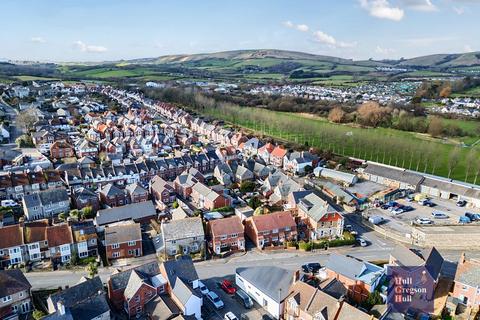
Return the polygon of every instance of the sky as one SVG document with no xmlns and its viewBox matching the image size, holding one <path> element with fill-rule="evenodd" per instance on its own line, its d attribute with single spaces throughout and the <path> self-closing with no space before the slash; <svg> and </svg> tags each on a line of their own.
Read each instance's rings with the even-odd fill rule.
<svg viewBox="0 0 480 320">
<path fill-rule="evenodd" d="M 405 58 L 438 53 L 459 53 L 480 50 L 480 0 L 237 0 L 32 0 L 1 0 L 2 16 L 0 20 L 0 59 L 62 62 L 85 61 L 102 61 L 154 57 L 171 54 L 191 54 L 243 49 L 282 49 L 356 59 L 384 59 Z"/>
</svg>

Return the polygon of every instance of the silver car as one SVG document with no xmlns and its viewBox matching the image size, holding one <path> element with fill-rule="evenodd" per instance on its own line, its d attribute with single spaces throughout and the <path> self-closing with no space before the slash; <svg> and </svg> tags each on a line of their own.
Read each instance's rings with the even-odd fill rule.
<svg viewBox="0 0 480 320">
<path fill-rule="evenodd" d="M 224 308 L 224 303 L 214 291 L 209 291 L 207 295 L 208 300 L 212 303 L 217 310 Z"/>
</svg>

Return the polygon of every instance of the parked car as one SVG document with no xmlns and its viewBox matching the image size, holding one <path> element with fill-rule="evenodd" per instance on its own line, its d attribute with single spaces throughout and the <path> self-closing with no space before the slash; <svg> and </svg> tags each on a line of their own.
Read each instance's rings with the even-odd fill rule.
<svg viewBox="0 0 480 320">
<path fill-rule="evenodd" d="M 405 206 L 402 208 L 404 212 L 409 212 L 414 210 L 415 209 L 411 206 Z"/>
<path fill-rule="evenodd" d="M 425 206 L 432 207 L 436 205 L 429 199 L 427 197 L 426 199 L 422 199 L 418 201 L 418 204 Z"/>
<path fill-rule="evenodd" d="M 433 218 L 438 219 L 448 219 L 449 217 L 448 215 L 442 212 L 438 211 L 433 211 L 431 214 Z"/>
<path fill-rule="evenodd" d="M 480 214 L 473 213 L 467 212 L 465 214 L 466 218 L 467 217 L 472 221 L 479 221 L 480 219 Z"/>
<path fill-rule="evenodd" d="M 415 223 L 422 225 L 426 225 L 433 224 L 433 221 L 427 218 L 417 218 L 416 220 L 415 218 Z"/>
<path fill-rule="evenodd" d="M 230 281 L 226 279 L 224 279 L 221 283 L 221 289 L 227 293 L 230 294 L 235 294 L 236 290 L 236 289 Z"/>
<path fill-rule="evenodd" d="M 467 203 L 468 202 L 464 200 L 460 200 L 456 202 L 456 206 L 460 207 L 464 207 Z"/>
<path fill-rule="evenodd" d="M 245 308 L 249 309 L 253 307 L 253 302 L 249 295 L 244 291 L 242 289 L 238 289 L 235 296 L 241 301 Z"/>
<path fill-rule="evenodd" d="M 458 223 L 460 224 L 464 224 L 471 223 L 471 222 L 470 218 L 465 216 L 461 216 L 460 218 L 459 216 L 459 220 Z"/>
<path fill-rule="evenodd" d="M 364 239 L 359 237 L 359 238 L 356 239 L 357 243 L 362 247 L 364 247 L 368 246 L 368 242 Z"/>
<path fill-rule="evenodd" d="M 346 225 L 344 226 L 346 227 L 344 227 L 346 231 L 347 231 L 351 232 L 353 229 L 352 225 L 348 224 Z"/>
<path fill-rule="evenodd" d="M 1 206 L 4 207 L 15 207 L 19 205 L 13 200 L 9 199 L 5 200 L 2 200 L 1 202 Z"/>
<path fill-rule="evenodd" d="M 402 208 L 397 208 L 393 210 L 390 212 L 394 215 L 402 214 L 404 211 Z"/>
<path fill-rule="evenodd" d="M 207 295 L 206 296 L 207 298 L 213 305 L 217 310 L 224 308 L 224 306 L 225 306 L 223 302 L 219 297 L 214 291 L 209 291 Z"/>
<path fill-rule="evenodd" d="M 384 218 L 380 216 L 372 216 L 368 219 L 369 221 L 370 222 L 375 225 L 380 224 L 382 221 L 383 223 Z"/>
<path fill-rule="evenodd" d="M 209 291 L 209 290 L 203 282 L 199 281 L 198 282 L 199 288 L 202 294 L 203 295 L 207 295 Z"/>
<path fill-rule="evenodd" d="M 224 320 L 238 320 L 238 319 L 233 312 L 230 311 L 228 312 L 224 315 Z"/>
<path fill-rule="evenodd" d="M 312 274 L 318 273 L 321 267 L 320 263 L 307 263 L 309 264 L 302 265 L 302 268 L 303 272 L 308 273 L 314 273 Z"/>
</svg>

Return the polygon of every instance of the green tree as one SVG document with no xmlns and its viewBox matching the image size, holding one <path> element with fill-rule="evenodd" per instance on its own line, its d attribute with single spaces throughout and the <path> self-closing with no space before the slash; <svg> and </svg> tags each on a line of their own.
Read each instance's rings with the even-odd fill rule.
<svg viewBox="0 0 480 320">
<path fill-rule="evenodd" d="M 58 215 L 59 219 L 63 220 L 61 221 L 66 221 L 69 216 L 69 213 L 65 212 L 63 212 Z"/>
<path fill-rule="evenodd" d="M 35 320 L 38 320 L 44 317 L 45 315 L 46 317 L 46 313 L 40 310 L 37 309 L 33 311 L 32 315 Z"/>
<path fill-rule="evenodd" d="M 82 218 L 85 219 L 90 219 L 94 217 L 94 213 L 92 207 L 90 206 L 88 206 L 82 209 Z"/>
<path fill-rule="evenodd" d="M 98 267 L 97 262 L 90 262 L 86 267 L 86 271 L 87 271 L 90 278 L 93 278 L 97 273 L 98 275 Z"/>
<path fill-rule="evenodd" d="M 378 291 L 374 291 L 374 292 L 369 294 L 367 298 L 362 304 L 362 306 L 369 310 L 374 306 L 379 304 L 383 304 L 383 300 L 379 292 Z"/>
<path fill-rule="evenodd" d="M 239 188 L 242 193 L 250 192 L 254 191 L 255 187 L 255 183 L 251 181 L 244 181 L 240 184 L 240 188 Z"/>
<path fill-rule="evenodd" d="M 179 205 L 177 200 L 176 200 L 172 203 L 172 207 L 175 209 L 179 207 Z"/>
<path fill-rule="evenodd" d="M 253 209 L 255 210 L 256 208 L 260 207 L 262 203 L 260 199 L 256 196 L 252 197 L 248 202 L 248 205 Z"/>
</svg>

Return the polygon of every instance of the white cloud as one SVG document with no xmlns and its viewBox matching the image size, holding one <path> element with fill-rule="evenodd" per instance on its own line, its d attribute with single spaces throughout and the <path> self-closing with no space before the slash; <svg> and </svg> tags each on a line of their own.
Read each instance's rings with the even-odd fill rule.
<svg viewBox="0 0 480 320">
<path fill-rule="evenodd" d="M 33 37 L 29 40 L 31 40 L 31 42 L 38 43 L 46 43 L 46 40 L 42 37 Z"/>
<path fill-rule="evenodd" d="M 96 53 L 102 53 L 107 51 L 108 50 L 107 48 L 103 46 L 93 45 L 89 45 L 79 40 L 74 43 L 77 48 L 81 51 L 83 52 Z"/>
<path fill-rule="evenodd" d="M 454 7 L 452 8 L 454 12 L 458 15 L 463 15 L 465 11 L 465 8 L 463 7 Z"/>
<path fill-rule="evenodd" d="M 343 48 L 356 47 L 356 42 L 350 43 L 340 41 L 338 41 L 332 36 L 322 31 L 319 30 L 312 33 L 315 41 L 324 44 L 329 47 L 332 48 Z"/>
<path fill-rule="evenodd" d="M 286 21 L 282 23 L 284 24 L 283 25 L 288 28 L 294 29 L 303 32 L 308 32 L 309 30 L 309 29 L 308 25 L 304 24 L 295 24 L 290 21 Z"/>
<path fill-rule="evenodd" d="M 394 53 L 395 53 L 395 50 L 390 48 L 385 48 L 377 45 L 375 49 L 375 53 L 379 54 L 383 56 L 389 56 Z"/>
<path fill-rule="evenodd" d="M 437 11 L 438 9 L 431 0 L 402 0 L 403 3 L 407 8 L 415 10 L 420 11 L 428 12 Z"/>
<path fill-rule="evenodd" d="M 469 53 L 469 52 L 473 52 L 476 50 L 472 50 L 474 49 L 469 45 L 467 43 L 464 47 L 464 52 Z"/>
<path fill-rule="evenodd" d="M 404 10 L 399 7 L 394 7 L 386 0 L 359 0 L 362 8 L 368 11 L 370 15 L 378 18 L 391 20 L 395 21 L 399 21 L 403 19 L 404 15 Z"/>
</svg>

